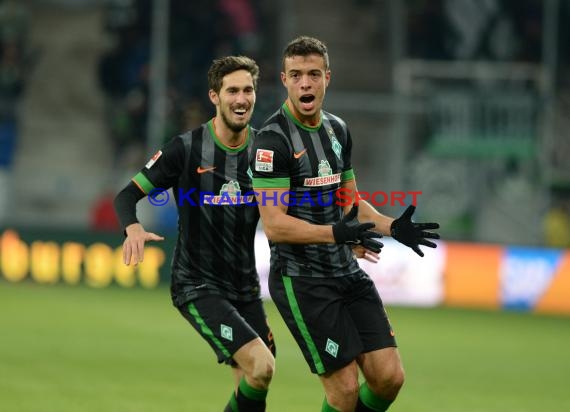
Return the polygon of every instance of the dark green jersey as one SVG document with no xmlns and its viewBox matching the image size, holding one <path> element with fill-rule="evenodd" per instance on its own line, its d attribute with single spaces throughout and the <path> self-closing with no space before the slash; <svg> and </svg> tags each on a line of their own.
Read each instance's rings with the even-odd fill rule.
<svg viewBox="0 0 570 412">
<path fill-rule="evenodd" d="M 178 239 L 173 256 L 171 289 L 173 301 L 177 306 L 203 293 L 216 293 L 231 299 L 246 301 L 258 298 L 260 294 L 259 281 L 254 258 L 254 240 L 259 214 L 257 207 L 252 206 L 252 193 L 251 172 L 249 168 L 249 155 L 254 138 L 254 131 L 249 128 L 246 142 L 238 148 L 230 148 L 222 144 L 216 136 L 212 120 L 198 128 L 173 139 L 160 150 L 133 180 L 146 194 L 158 188 L 166 189 L 172 188 L 178 210 Z"/>
<path fill-rule="evenodd" d="M 251 161 L 254 188 L 267 190 L 287 188 L 290 192 L 289 198 L 258 198 L 260 203 L 287 202 L 287 214 L 313 224 L 330 225 L 339 222 L 343 215 L 343 199 L 339 199 L 337 192 L 343 182 L 354 178 L 351 162 L 351 139 L 345 121 L 325 111 L 321 111 L 321 123 L 316 127 L 308 127 L 303 125 L 294 118 L 284 103 L 280 110 L 270 117 L 259 132 L 254 145 L 254 152 Z M 357 273 L 360 269 L 349 246 L 334 244 L 311 244 L 307 245 L 278 243 L 271 245 L 271 271 L 291 276 L 330 277 L 339 277 Z"/>
</svg>

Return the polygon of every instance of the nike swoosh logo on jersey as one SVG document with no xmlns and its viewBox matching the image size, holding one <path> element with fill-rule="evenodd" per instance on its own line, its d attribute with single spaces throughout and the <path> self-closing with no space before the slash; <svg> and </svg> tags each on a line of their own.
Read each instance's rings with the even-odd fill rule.
<svg viewBox="0 0 570 412">
<path fill-rule="evenodd" d="M 301 157 L 306 153 L 307 149 L 306 148 L 301 151 L 297 153 L 294 153 L 293 155 L 295 159 L 299 159 Z"/>
<path fill-rule="evenodd" d="M 209 172 L 213 171 L 216 167 L 207 167 L 203 168 L 199 166 L 196 170 L 198 174 L 203 174 L 201 173 Z"/>
</svg>

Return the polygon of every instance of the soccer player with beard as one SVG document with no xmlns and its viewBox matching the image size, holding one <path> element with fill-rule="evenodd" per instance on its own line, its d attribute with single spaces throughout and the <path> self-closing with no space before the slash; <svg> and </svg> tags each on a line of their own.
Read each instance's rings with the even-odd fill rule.
<svg viewBox="0 0 570 412">
<path fill-rule="evenodd" d="M 268 387 L 273 374 L 275 347 L 260 297 L 260 286 L 254 258 L 254 238 L 259 217 L 258 209 L 240 195 L 252 191 L 249 157 L 256 132 L 248 125 L 254 109 L 259 69 L 254 60 L 243 56 L 229 56 L 214 60 L 208 72 L 209 98 L 216 108 L 216 116 L 196 129 L 176 137 L 159 150 L 146 165 L 115 198 L 115 207 L 126 235 L 123 247 L 124 264 L 135 264 L 142 262 L 145 242 L 164 240 L 160 235 L 146 231 L 136 217 L 136 203 L 146 196 L 155 196 L 172 187 L 179 211 L 178 236 L 171 268 L 171 295 L 173 303 L 183 316 L 212 347 L 220 363 L 224 362 L 232 366 L 236 387 L 224 411 L 264 411 Z"/>
<path fill-rule="evenodd" d="M 385 411 L 395 399 L 404 381 L 404 373 L 394 334 L 381 299 L 371 279 L 359 266 L 350 247 L 356 244 L 377 253 L 383 245 L 373 238 L 389 235 L 424 256 L 418 245 L 437 247 L 426 238 L 439 238 L 438 234 L 426 230 L 439 228 L 437 223 L 415 223 L 410 220 L 415 207 L 410 206 L 398 220 L 378 213 L 371 205 L 356 198 L 357 188 L 351 160 L 352 140 L 346 124 L 342 119 L 321 109 L 331 75 L 327 48 L 319 39 L 303 36 L 289 42 L 283 54 L 281 79 L 288 92 L 287 99 L 280 109 L 265 122 L 256 139 L 252 159 L 253 183 L 259 202 L 260 213 L 271 248 L 271 263 L 269 287 L 272 298 L 299 346 L 312 372 L 319 376 L 325 392 L 322 411 Z M 340 189 L 348 200 L 346 205 L 339 204 L 337 194 Z M 366 380 L 359 386 L 359 369 Z M 272 202 L 266 199 L 280 199 Z"/>
</svg>

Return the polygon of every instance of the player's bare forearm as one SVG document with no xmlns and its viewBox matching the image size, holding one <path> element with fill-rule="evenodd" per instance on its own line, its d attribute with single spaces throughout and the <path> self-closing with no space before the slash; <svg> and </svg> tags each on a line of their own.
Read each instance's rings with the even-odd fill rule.
<svg viewBox="0 0 570 412">
<path fill-rule="evenodd" d="M 372 230 L 383 235 L 390 235 L 390 228 L 391 224 L 394 220 L 394 218 L 384 215 L 379 212 L 371 205 L 366 201 L 362 199 L 356 199 L 356 195 L 358 192 L 356 181 L 353 179 L 348 181 L 343 182 L 342 186 L 346 191 L 345 193 L 352 197 L 352 203 L 359 205 L 358 220 L 361 222 L 371 222 L 375 224 L 375 226 Z M 348 213 L 352 206 L 345 207 L 345 213 Z"/>
<path fill-rule="evenodd" d="M 265 233 L 270 241 L 277 243 L 312 244 L 335 243 L 331 225 L 316 225 L 287 214 L 289 199 L 287 193 L 287 189 L 273 189 L 269 190 L 259 189 L 257 199 Z M 270 198 L 275 195 L 278 199 L 283 199 L 286 201 L 271 203 L 263 200 Z"/>
<path fill-rule="evenodd" d="M 383 235 L 390 235 L 390 228 L 394 218 L 384 215 L 379 212 L 371 205 L 366 201 L 360 199 L 358 203 L 359 205 L 359 209 L 358 220 L 362 222 L 371 222 L 375 224 L 375 228 L 371 229 Z"/>
<path fill-rule="evenodd" d="M 141 233 L 145 231 L 143 225 L 137 222 L 129 225 L 125 228 L 125 232 L 127 236 L 132 236 L 138 234 L 136 233 Z"/>
<path fill-rule="evenodd" d="M 340 244 L 361 245 L 365 248 L 375 253 L 379 253 L 383 245 L 374 239 L 379 237 L 376 233 L 369 230 L 373 227 L 373 223 L 362 223 L 357 220 L 358 206 L 353 207 L 341 220 L 333 225 L 323 225 L 313 224 L 287 214 L 289 199 L 283 202 L 275 204 L 263 204 L 263 199 L 272 194 L 262 190 L 257 196 L 260 213 L 266 235 L 274 243 L 314 244 L 333 243 Z M 274 193 L 280 200 L 282 195 L 287 195 L 285 189 L 280 189 Z"/>
<path fill-rule="evenodd" d="M 288 215 L 277 206 L 260 206 L 260 213 L 265 233 L 269 240 L 276 243 L 311 244 L 335 243 L 331 225 L 316 225 Z"/>
</svg>

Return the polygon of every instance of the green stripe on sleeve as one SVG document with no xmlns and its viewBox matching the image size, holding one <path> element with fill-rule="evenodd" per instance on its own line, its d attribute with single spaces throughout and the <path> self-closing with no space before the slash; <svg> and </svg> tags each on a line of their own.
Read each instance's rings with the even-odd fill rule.
<svg viewBox="0 0 570 412">
<path fill-rule="evenodd" d="M 254 189 L 264 189 L 268 188 L 279 189 L 290 189 L 290 178 L 252 178 Z"/>
<path fill-rule="evenodd" d="M 350 170 L 343 171 L 341 177 L 341 181 L 347 181 L 352 180 L 356 177 L 355 176 L 353 169 L 348 169 Z"/>
<path fill-rule="evenodd" d="M 193 303 L 188 303 L 188 310 L 200 327 L 202 333 L 210 339 L 223 354 L 225 356 L 229 358 L 231 355 L 227 349 L 223 345 L 216 337 L 212 331 L 206 324 L 202 317 L 199 314 L 197 309 Z"/>
<path fill-rule="evenodd" d="M 139 172 L 138 174 L 133 177 L 132 181 L 134 181 L 143 191 L 146 194 L 150 193 L 155 187 L 142 172 Z"/>
<path fill-rule="evenodd" d="M 292 279 L 287 276 L 282 276 L 283 281 L 288 301 L 296 323 L 308 348 L 317 372 L 317 374 L 321 374 L 325 372 L 325 369 L 320 358 L 318 351 L 304 321 L 293 290 Z"/>
</svg>

